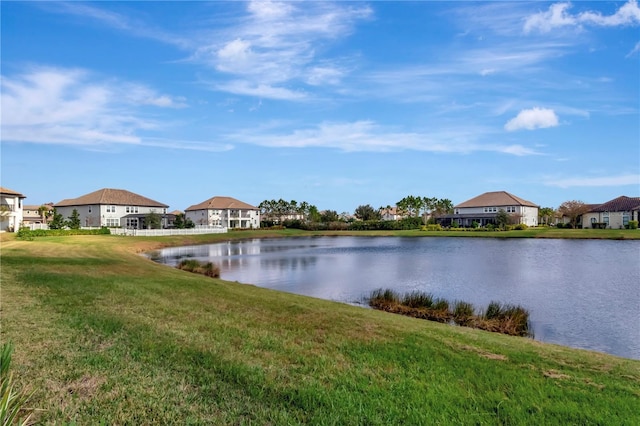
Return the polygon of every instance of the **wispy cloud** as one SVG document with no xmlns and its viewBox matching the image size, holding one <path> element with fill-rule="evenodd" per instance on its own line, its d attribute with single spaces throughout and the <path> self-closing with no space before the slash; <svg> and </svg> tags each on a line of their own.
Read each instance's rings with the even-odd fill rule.
<svg viewBox="0 0 640 426">
<path fill-rule="evenodd" d="M 524 32 L 529 33 L 535 31 L 546 33 L 558 28 L 567 27 L 579 27 L 584 25 L 605 26 L 611 27 L 616 26 L 633 26 L 640 25 L 640 9 L 636 0 L 630 0 L 623 5 L 612 15 L 603 15 L 599 12 L 587 11 L 572 15 L 569 11 L 572 7 L 571 3 L 566 2 L 552 4 L 548 10 L 531 15 L 525 20 L 524 27 Z"/>
<path fill-rule="evenodd" d="M 349 5 L 327 2 L 287 2 L 253 1 L 247 4 L 247 15 L 235 25 L 215 34 L 216 42 L 203 43 L 192 56 L 192 60 L 204 63 L 221 73 L 230 76 L 231 82 L 217 85 L 216 89 L 233 93 L 278 99 L 299 100 L 308 95 L 303 88 L 307 86 L 336 85 L 349 68 L 338 59 L 329 60 L 322 57 L 318 42 L 337 41 L 351 32 L 355 22 L 369 18 L 373 11 L 365 5 L 358 3 Z"/>
<path fill-rule="evenodd" d="M 350 122 L 324 122 L 312 127 L 290 131 L 277 132 L 274 128 L 264 128 L 253 131 L 245 131 L 226 135 L 227 140 L 239 143 L 245 143 L 274 148 L 306 148 L 310 147 L 336 149 L 347 152 L 394 152 L 407 150 L 440 153 L 453 153 L 466 154 L 479 151 L 503 153 L 517 156 L 540 155 L 538 151 L 519 145 L 483 144 L 479 139 L 479 134 L 487 134 L 490 130 L 468 127 L 464 129 L 456 128 L 444 128 L 427 133 L 413 132 L 399 132 L 368 120 Z"/>
<path fill-rule="evenodd" d="M 207 149 L 206 145 L 198 142 L 192 143 L 185 141 L 164 143 L 158 139 L 147 139 L 139 134 L 163 128 L 164 124 L 149 117 L 143 110 L 147 108 L 179 108 L 185 106 L 183 99 L 177 99 L 165 94 L 160 94 L 148 87 L 138 83 L 100 80 L 84 69 L 37 68 L 18 76 L 2 76 L 1 82 L 2 92 L 2 141 L 73 145 L 92 149 L 117 144 L 123 144 L 180 147 L 187 149 Z M 213 145 L 209 145 L 208 149 L 221 149 Z"/>
<path fill-rule="evenodd" d="M 640 185 L 640 174 L 621 174 L 623 175 L 612 176 L 590 177 L 585 176 L 581 177 L 557 178 L 549 178 L 544 181 L 545 186 L 550 186 L 563 188 L 580 187 L 611 187 L 633 185 L 637 186 Z"/>
<path fill-rule="evenodd" d="M 91 20 L 99 22 L 105 26 L 136 36 L 155 40 L 182 48 L 188 48 L 192 45 L 190 39 L 152 26 L 141 19 L 136 19 L 126 15 L 96 7 L 86 3 L 70 1 L 68 2 L 47 2 L 39 3 L 40 7 L 45 8 L 49 11 L 55 13 L 60 13 L 77 16 L 87 20 Z"/>
<path fill-rule="evenodd" d="M 640 41 L 638 42 L 637 42 L 633 49 L 626 55 L 627 58 L 631 57 L 639 53 L 640 53 Z"/>
<path fill-rule="evenodd" d="M 520 111 L 518 115 L 506 123 L 504 127 L 506 131 L 512 131 L 524 129 L 528 130 L 532 130 L 540 128 L 545 128 L 558 126 L 559 122 L 556 113 L 550 109 L 534 107 L 535 108 Z"/>
</svg>

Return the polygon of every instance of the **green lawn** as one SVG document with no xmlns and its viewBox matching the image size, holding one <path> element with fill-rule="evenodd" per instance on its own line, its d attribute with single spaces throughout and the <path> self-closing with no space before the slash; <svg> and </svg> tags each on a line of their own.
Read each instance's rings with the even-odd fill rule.
<svg viewBox="0 0 640 426">
<path fill-rule="evenodd" d="M 3 234 L 1 245 L 2 342 L 14 342 L 14 375 L 19 386 L 36 391 L 29 404 L 38 423 L 117 424 L 238 424 L 274 425 L 299 424 L 354 425 L 425 424 L 640 424 L 640 362 L 476 330 L 429 322 L 362 308 L 213 279 L 160 265 L 140 256 L 140 252 L 163 246 L 211 242 L 229 238 L 310 235 L 300 231 L 254 231 L 205 236 L 152 238 L 104 236 L 44 237 L 25 242 Z M 560 230 L 585 239 L 611 232 L 610 238 L 632 238 L 633 232 Z M 425 235 L 417 231 L 393 233 L 393 235 Z M 534 235 L 544 237 L 554 235 L 548 230 Z"/>
</svg>

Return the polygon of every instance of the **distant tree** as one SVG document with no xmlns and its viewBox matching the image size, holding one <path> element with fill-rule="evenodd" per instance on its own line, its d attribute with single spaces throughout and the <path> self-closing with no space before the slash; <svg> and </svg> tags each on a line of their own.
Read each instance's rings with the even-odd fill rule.
<svg viewBox="0 0 640 426">
<path fill-rule="evenodd" d="M 569 200 L 571 201 L 566 201 L 561 204 L 558 209 L 558 213 L 565 217 L 569 218 L 571 224 L 573 228 L 577 228 L 577 222 L 581 216 L 589 211 L 589 207 L 583 202 L 578 200 Z"/>
<path fill-rule="evenodd" d="M 539 222 L 540 224 L 549 225 L 555 216 L 556 213 L 554 209 L 550 207 L 544 207 L 539 209 Z"/>
<path fill-rule="evenodd" d="M 337 212 L 333 210 L 325 210 L 325 211 L 321 213 L 320 220 L 322 222 L 326 223 L 339 221 L 339 216 Z"/>
<path fill-rule="evenodd" d="M 145 220 L 145 224 L 148 230 L 149 229 L 161 229 L 162 219 L 161 215 L 154 211 L 151 211 L 146 215 Z"/>
<path fill-rule="evenodd" d="M 174 227 L 179 228 L 177 229 L 193 228 L 195 227 L 195 223 L 190 219 L 185 217 L 187 216 L 183 213 L 178 213 L 173 223 Z"/>
<path fill-rule="evenodd" d="M 504 229 L 509 222 L 509 214 L 503 209 L 499 209 L 495 217 L 496 225 L 501 228 Z"/>
<path fill-rule="evenodd" d="M 368 205 L 361 205 L 356 208 L 354 215 L 359 219 L 363 221 L 374 220 L 380 220 L 381 216 L 380 212 L 375 210 L 371 205 L 367 204 Z"/>
<path fill-rule="evenodd" d="M 321 216 L 319 212 L 317 207 L 314 205 L 310 205 L 308 211 L 308 216 L 307 220 L 310 222 L 320 222 L 321 220 Z"/>
<path fill-rule="evenodd" d="M 422 209 L 424 204 L 423 197 L 419 197 L 410 195 L 405 197 L 396 203 L 398 210 L 404 215 L 411 217 L 417 217 Z"/>
<path fill-rule="evenodd" d="M 49 224 L 49 228 L 52 229 L 63 229 L 65 226 L 65 221 L 63 215 L 57 212 L 57 209 L 54 208 L 51 213 L 52 220 Z"/>
<path fill-rule="evenodd" d="M 80 217 L 78 212 L 77 209 L 73 209 L 72 213 L 68 218 L 68 219 L 65 224 L 68 228 L 73 229 L 80 229 L 81 225 Z"/>
</svg>

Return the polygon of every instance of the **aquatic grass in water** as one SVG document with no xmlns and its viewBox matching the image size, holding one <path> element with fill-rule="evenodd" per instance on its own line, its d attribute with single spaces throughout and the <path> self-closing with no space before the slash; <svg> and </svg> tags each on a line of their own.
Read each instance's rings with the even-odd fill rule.
<svg viewBox="0 0 640 426">
<path fill-rule="evenodd" d="M 218 265 L 214 265 L 211 261 L 204 264 L 194 259 L 183 259 L 176 267 L 179 269 L 184 270 L 195 273 L 201 274 L 209 277 L 216 278 L 220 278 L 220 268 Z"/>
<path fill-rule="evenodd" d="M 458 325 L 511 335 L 527 337 L 534 337 L 529 319 L 529 313 L 524 307 L 492 301 L 481 314 L 476 314 L 474 306 L 470 303 L 462 301 L 457 301 L 451 305 L 448 300 L 441 298 L 435 298 L 432 294 L 416 291 L 401 295 L 390 289 L 379 289 L 374 291 L 369 299 L 369 305 L 373 308 L 417 318 L 446 323 L 452 322 Z"/>
</svg>

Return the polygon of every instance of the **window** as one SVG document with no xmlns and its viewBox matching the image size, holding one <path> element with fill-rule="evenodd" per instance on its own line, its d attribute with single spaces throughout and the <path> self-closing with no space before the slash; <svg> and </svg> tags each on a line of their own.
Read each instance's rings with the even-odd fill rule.
<svg viewBox="0 0 640 426">
<path fill-rule="evenodd" d="M 514 206 L 507 206 L 506 211 L 508 213 L 515 213 L 516 211 L 516 207 Z"/>
<path fill-rule="evenodd" d="M 88 213 L 92 213 L 92 206 L 88 206 Z"/>
<path fill-rule="evenodd" d="M 629 218 L 629 213 L 625 212 L 624 212 L 622 216 L 622 222 L 625 227 L 629 224 L 630 216 Z"/>
<path fill-rule="evenodd" d="M 115 218 L 110 218 L 106 219 L 106 226 L 109 227 L 118 227 L 119 225 L 119 219 Z"/>
<path fill-rule="evenodd" d="M 114 205 L 107 205 L 106 208 L 106 212 L 109 213 L 115 213 L 116 211 L 116 206 Z"/>
</svg>

